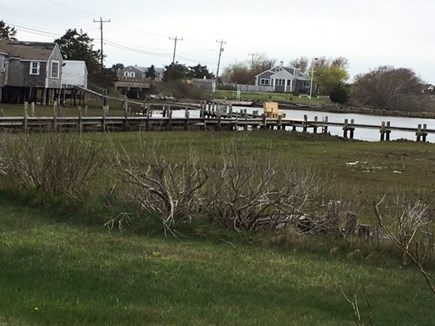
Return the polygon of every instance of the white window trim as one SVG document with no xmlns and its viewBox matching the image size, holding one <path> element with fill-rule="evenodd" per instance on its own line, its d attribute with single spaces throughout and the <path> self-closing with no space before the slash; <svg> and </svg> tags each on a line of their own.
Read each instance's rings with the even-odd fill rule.
<svg viewBox="0 0 435 326">
<path fill-rule="evenodd" d="M 32 75 L 40 75 L 40 62 L 38 61 L 31 61 L 30 64 L 30 69 L 29 74 Z M 36 64 L 37 71 L 35 74 L 33 71 L 33 67 L 34 69 L 33 65 Z"/>
<path fill-rule="evenodd" d="M 270 84 L 270 80 L 267 78 L 260 78 L 260 85 L 265 86 L 269 86 Z"/>
<path fill-rule="evenodd" d="M 51 62 L 50 69 L 51 67 L 50 72 L 50 77 L 53 79 L 59 79 L 60 71 L 60 61 L 56 60 L 54 60 Z M 53 66 L 56 62 L 58 66 L 57 72 L 57 76 L 53 76 Z"/>
<path fill-rule="evenodd" d="M 128 77 L 135 78 L 135 72 L 130 72 L 130 76 Z"/>
<path fill-rule="evenodd" d="M 124 72 L 124 77 L 129 77 L 129 72 L 127 71 Z"/>
</svg>

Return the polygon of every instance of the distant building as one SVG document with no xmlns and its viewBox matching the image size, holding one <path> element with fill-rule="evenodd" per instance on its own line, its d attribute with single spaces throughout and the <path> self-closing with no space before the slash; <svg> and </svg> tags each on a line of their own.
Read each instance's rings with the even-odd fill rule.
<svg viewBox="0 0 435 326">
<path fill-rule="evenodd" d="M 138 66 L 134 65 L 136 66 L 127 66 L 122 69 L 119 69 L 117 73 L 117 77 L 120 78 L 125 78 L 142 79 L 146 79 L 146 73 L 150 67 L 144 67 Z M 164 68 L 154 68 L 156 75 L 156 80 L 160 81 L 163 78 Z"/>
<path fill-rule="evenodd" d="M 286 67 L 279 65 L 281 66 L 276 66 L 257 75 L 255 83 L 256 86 L 262 86 L 267 87 L 273 91 L 277 92 L 288 93 L 308 93 L 310 88 L 310 79 L 308 75 L 300 71 L 300 69 L 292 67 Z"/>
<path fill-rule="evenodd" d="M 61 83 L 63 64 L 63 59 L 57 43 L 37 42 L 23 42 L 0 39 L 0 102 L 7 103 L 21 103 L 25 101 L 39 102 L 42 104 L 50 104 L 55 100 L 59 100 L 61 89 Z"/>
<path fill-rule="evenodd" d="M 72 88 L 75 86 L 79 86 L 87 89 L 88 76 L 88 72 L 85 61 L 71 60 L 64 60 L 64 65 L 62 75 L 62 88 Z"/>
<path fill-rule="evenodd" d="M 122 69 L 118 69 L 117 74 L 117 80 L 115 84 L 115 88 L 120 92 L 130 98 L 143 99 L 145 98 L 145 93 L 151 86 L 151 79 L 147 78 L 146 74 L 149 68 L 150 67 L 131 66 L 127 66 Z M 154 80 L 161 81 L 163 77 L 164 68 L 155 68 L 156 79 Z"/>
<path fill-rule="evenodd" d="M 205 91 L 215 92 L 216 90 L 216 80 L 214 79 L 207 79 L 197 78 L 193 78 L 192 80 L 192 84 L 197 87 Z"/>
</svg>

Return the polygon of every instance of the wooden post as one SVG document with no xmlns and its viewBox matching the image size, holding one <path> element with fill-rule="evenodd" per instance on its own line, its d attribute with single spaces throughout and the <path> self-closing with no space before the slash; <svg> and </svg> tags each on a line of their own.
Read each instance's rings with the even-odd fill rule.
<svg viewBox="0 0 435 326">
<path fill-rule="evenodd" d="M 263 113 L 262 116 L 262 129 L 266 129 L 267 127 L 267 118 L 266 114 Z"/>
<path fill-rule="evenodd" d="M 170 130 L 171 123 L 172 117 L 172 111 L 169 105 L 167 116 L 168 114 L 168 118 L 166 128 L 168 130 Z"/>
<path fill-rule="evenodd" d="M 54 131 L 56 132 L 57 130 L 57 104 L 54 100 L 53 105 L 53 119 L 52 126 Z"/>
<path fill-rule="evenodd" d="M 349 128 L 350 135 L 350 139 L 354 139 L 354 132 L 355 128 L 351 125 L 354 125 L 354 119 L 351 119 L 350 125 L 352 126 Z"/>
<path fill-rule="evenodd" d="M 185 123 L 184 130 L 186 130 L 187 132 L 189 124 L 190 113 L 187 106 L 186 105 L 185 112 Z"/>
<path fill-rule="evenodd" d="M 390 125 L 390 121 L 387 121 L 386 126 L 385 132 L 386 140 L 388 141 L 390 140 L 390 136 L 391 130 L 389 129 Z"/>
<path fill-rule="evenodd" d="M 422 134 L 423 142 L 426 142 L 427 136 L 427 132 L 424 131 L 427 129 L 427 125 L 425 124 L 423 124 L 423 129 Z"/>
<path fill-rule="evenodd" d="M 422 125 L 420 124 L 418 124 L 418 127 L 416 133 L 417 138 L 416 141 L 419 142 L 421 141 L 422 131 L 422 127 L 421 129 Z"/>
<path fill-rule="evenodd" d="M 106 131 L 106 106 L 103 106 L 102 116 L 101 127 L 101 131 L 104 132 Z"/>
<path fill-rule="evenodd" d="M 128 112 L 128 100 L 127 96 L 124 95 L 123 97 L 123 101 L 124 117 L 124 131 L 128 131 L 129 129 Z"/>
<path fill-rule="evenodd" d="M 327 125 L 323 125 L 322 129 L 322 133 L 326 134 L 327 132 L 328 134 L 328 127 Z M 328 116 L 326 116 L 322 118 L 322 120 L 324 123 L 328 123 Z"/>
<path fill-rule="evenodd" d="M 217 128 L 218 131 L 221 131 L 221 113 L 218 109 L 216 112 L 216 116 L 218 121 Z"/>
<path fill-rule="evenodd" d="M 34 117 L 35 117 L 35 102 L 31 102 L 31 116 Z"/>
<path fill-rule="evenodd" d="M 87 115 L 88 111 L 87 113 L 88 109 L 88 107 L 86 104 L 84 111 L 84 116 L 87 117 L 88 113 Z"/>
<path fill-rule="evenodd" d="M 304 115 L 303 130 L 303 132 L 307 132 L 307 119 L 308 119 L 307 115 Z"/>
<path fill-rule="evenodd" d="M 79 134 L 81 134 L 83 129 L 82 118 L 82 110 L 81 106 L 78 106 L 78 130 Z"/>
<path fill-rule="evenodd" d="M 385 123 L 386 122 L 382 121 L 380 131 L 380 141 L 384 141 L 385 139 Z"/>
<path fill-rule="evenodd" d="M 26 101 L 24 104 L 24 109 L 23 126 L 23 130 L 26 132 L 28 129 L 28 104 Z"/>
<path fill-rule="evenodd" d="M 282 128 L 282 115 L 279 115 L 278 117 L 277 126 L 277 130 L 281 130 Z"/>
<path fill-rule="evenodd" d="M 233 111 L 232 104 L 230 104 L 229 107 L 228 117 L 231 119 L 233 115 Z"/>
<path fill-rule="evenodd" d="M 318 117 L 316 116 L 315 115 L 314 120 L 313 133 L 316 134 L 317 134 L 318 124 L 317 126 L 318 121 Z"/>
</svg>

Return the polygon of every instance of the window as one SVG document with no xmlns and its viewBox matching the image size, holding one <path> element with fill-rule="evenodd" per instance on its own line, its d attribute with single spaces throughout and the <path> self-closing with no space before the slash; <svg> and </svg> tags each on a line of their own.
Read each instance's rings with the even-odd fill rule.
<svg viewBox="0 0 435 326">
<path fill-rule="evenodd" d="M 130 77 L 135 78 L 135 72 L 130 72 Z"/>
<path fill-rule="evenodd" d="M 32 61 L 30 64 L 30 75 L 39 75 L 40 73 L 40 62 Z"/>
<path fill-rule="evenodd" d="M 129 72 L 127 71 L 124 72 L 124 77 L 129 77 Z"/>
<path fill-rule="evenodd" d="M 260 81 L 260 85 L 269 85 L 269 79 L 267 79 L 261 78 Z"/>
<path fill-rule="evenodd" d="M 304 87 L 308 88 L 310 85 L 309 81 L 304 81 L 303 83 L 303 87 Z"/>
<path fill-rule="evenodd" d="M 285 84 L 285 80 L 283 79 L 276 79 L 276 81 L 275 85 L 278 86 L 284 86 Z"/>
<path fill-rule="evenodd" d="M 52 61 L 51 66 L 51 78 L 59 78 L 59 68 L 60 64 L 59 61 Z"/>
</svg>

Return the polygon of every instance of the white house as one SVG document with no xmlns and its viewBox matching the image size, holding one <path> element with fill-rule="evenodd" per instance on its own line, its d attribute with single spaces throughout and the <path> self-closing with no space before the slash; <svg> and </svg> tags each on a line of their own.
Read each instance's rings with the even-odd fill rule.
<svg viewBox="0 0 435 326">
<path fill-rule="evenodd" d="M 73 60 L 64 60 L 64 66 L 62 72 L 62 88 L 71 88 L 74 86 L 79 86 L 87 89 L 87 79 L 88 73 L 85 61 Z"/>
<path fill-rule="evenodd" d="M 298 69 L 293 67 L 285 67 L 281 65 L 272 68 L 261 73 L 254 78 L 256 78 L 255 85 L 258 86 L 268 86 L 273 88 L 273 91 L 286 93 L 291 92 L 307 93 L 310 88 L 310 83 L 309 76 Z"/>
</svg>

